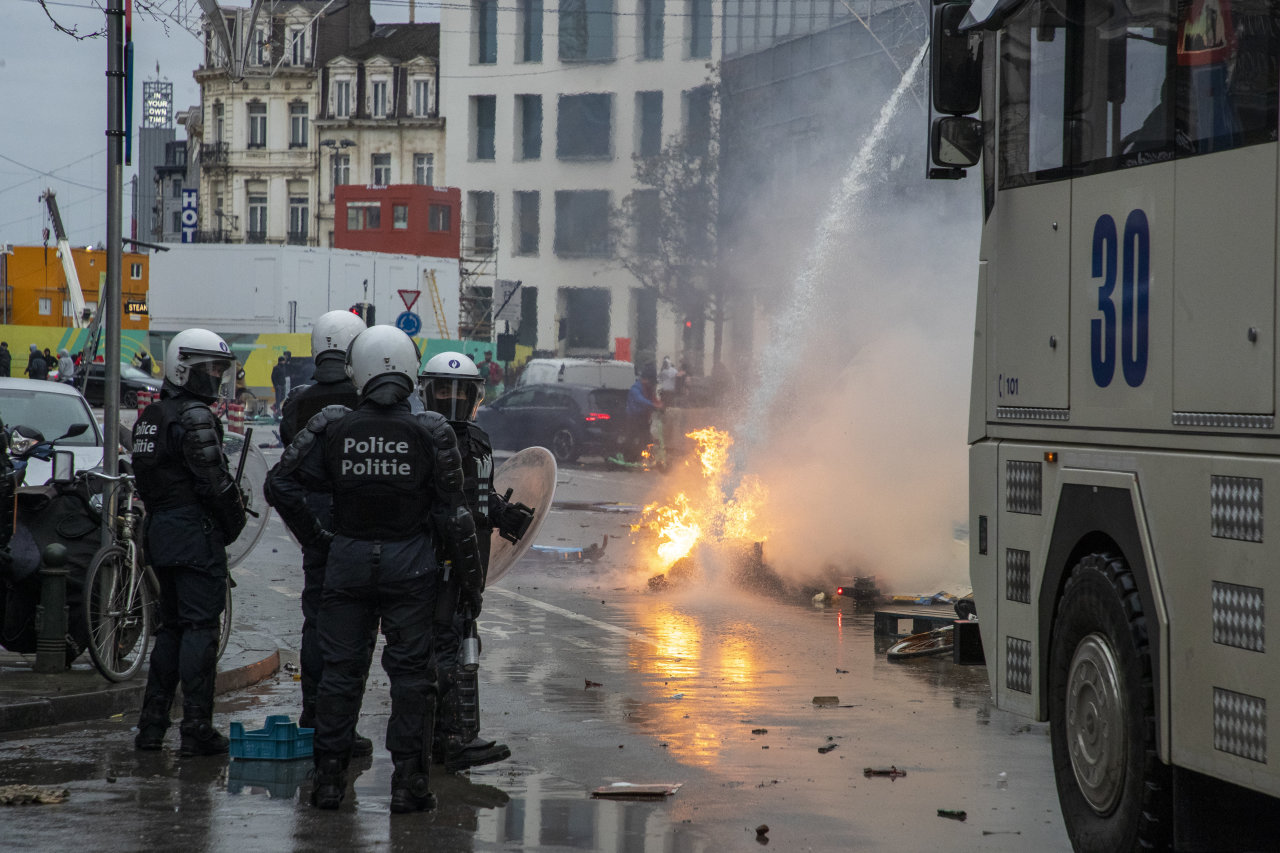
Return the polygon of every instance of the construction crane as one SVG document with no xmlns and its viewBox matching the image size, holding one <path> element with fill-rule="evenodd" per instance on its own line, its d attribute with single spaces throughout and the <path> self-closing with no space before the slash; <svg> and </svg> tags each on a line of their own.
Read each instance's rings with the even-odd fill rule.
<svg viewBox="0 0 1280 853">
<path fill-rule="evenodd" d="M 40 197 L 47 207 L 57 241 L 57 249 L 63 268 L 68 296 L 71 305 L 72 321 L 78 328 L 87 328 L 90 324 L 90 312 L 86 306 L 80 285 L 67 235 L 62 222 L 56 200 L 56 193 L 51 189 L 47 189 Z"/>
</svg>

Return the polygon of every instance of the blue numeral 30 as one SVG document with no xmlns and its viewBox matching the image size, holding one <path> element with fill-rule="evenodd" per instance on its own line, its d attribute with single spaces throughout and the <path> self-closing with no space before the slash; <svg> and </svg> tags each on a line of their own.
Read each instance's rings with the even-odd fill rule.
<svg viewBox="0 0 1280 853">
<path fill-rule="evenodd" d="M 1101 280 L 1097 292 L 1097 308 L 1101 316 L 1091 320 L 1090 353 L 1094 381 L 1100 387 L 1110 386 L 1118 360 L 1127 384 L 1135 388 L 1144 382 L 1148 364 L 1149 316 L 1150 241 L 1148 219 L 1142 210 L 1134 209 L 1125 222 L 1122 244 L 1118 239 L 1116 224 L 1110 215 L 1104 214 L 1096 221 L 1092 244 L 1092 277 Z M 1120 276 L 1120 310 L 1118 318 L 1114 299 L 1118 267 Z M 1120 326 L 1120 342 L 1118 358 L 1116 351 L 1116 334 L 1117 318 Z"/>
</svg>

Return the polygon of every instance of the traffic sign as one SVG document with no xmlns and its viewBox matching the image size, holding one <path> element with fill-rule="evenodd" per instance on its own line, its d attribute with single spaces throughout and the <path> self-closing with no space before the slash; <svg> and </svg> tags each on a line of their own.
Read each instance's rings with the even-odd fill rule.
<svg viewBox="0 0 1280 853">
<path fill-rule="evenodd" d="M 401 289 L 398 292 L 405 306 L 406 312 L 411 312 L 420 295 L 421 290 Z"/>
<path fill-rule="evenodd" d="M 411 337 L 418 335 L 421 329 L 422 324 L 421 319 L 418 314 L 408 311 L 404 311 L 398 315 L 395 321 L 395 326 Z"/>
</svg>

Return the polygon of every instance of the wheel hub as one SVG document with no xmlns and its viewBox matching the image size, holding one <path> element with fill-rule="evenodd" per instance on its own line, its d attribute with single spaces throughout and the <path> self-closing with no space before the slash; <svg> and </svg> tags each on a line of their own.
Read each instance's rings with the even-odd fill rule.
<svg viewBox="0 0 1280 853">
<path fill-rule="evenodd" d="M 1116 658 L 1109 639 L 1095 632 L 1082 639 L 1073 656 L 1068 675 L 1066 703 L 1066 739 L 1073 771 L 1080 791 L 1092 809 L 1100 815 L 1108 814 L 1118 803 L 1123 789 L 1128 741 L 1126 703 Z"/>
</svg>

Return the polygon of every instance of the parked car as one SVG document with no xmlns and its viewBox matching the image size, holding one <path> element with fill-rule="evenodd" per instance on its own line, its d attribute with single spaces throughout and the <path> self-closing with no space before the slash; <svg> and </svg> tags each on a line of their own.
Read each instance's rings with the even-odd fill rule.
<svg viewBox="0 0 1280 853">
<path fill-rule="evenodd" d="M 530 446 L 547 447 L 559 462 L 571 462 L 583 454 L 608 456 L 618 451 L 622 446 L 627 390 L 563 383 L 520 386 L 479 409 L 476 421 L 489 435 L 495 449 L 515 451 Z"/>
<path fill-rule="evenodd" d="M 137 405 L 137 392 L 142 391 L 150 391 L 158 394 L 162 384 L 162 377 L 151 376 L 129 363 L 121 361 L 120 398 L 120 406 L 131 409 Z M 83 393 L 90 406 L 103 406 L 105 385 L 104 380 L 105 364 L 95 362 L 89 365 L 87 380 L 83 385 Z M 79 377 L 83 370 L 83 366 L 78 370 L 77 387 L 80 387 Z"/>
<path fill-rule="evenodd" d="M 518 388 L 530 385 L 557 383 L 575 384 L 598 388 L 629 389 L 635 381 L 635 370 L 632 362 L 602 359 L 570 358 L 530 359 L 516 384 Z"/>
<path fill-rule="evenodd" d="M 104 442 L 101 428 L 84 397 L 70 386 L 48 381 L 0 377 L 0 419 L 9 430 L 20 424 L 35 429 L 46 439 L 55 439 L 67 433 L 73 424 L 86 423 L 90 427 L 79 435 L 67 438 L 58 443 L 59 448 L 71 450 L 74 454 L 76 470 L 98 467 L 102 463 Z M 51 463 L 32 458 L 28 463 L 25 484 L 31 486 L 45 484 L 51 475 Z M 24 440 L 19 437 L 12 437 L 11 442 Z"/>
</svg>

